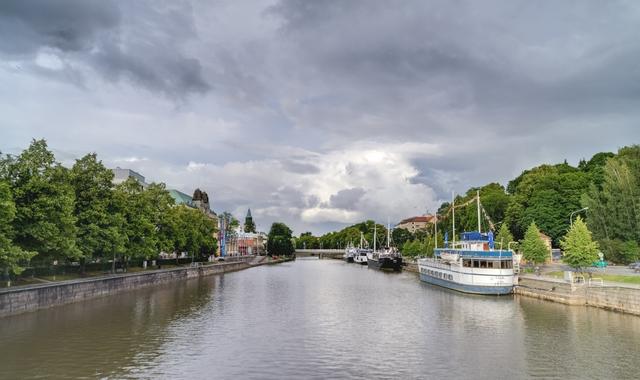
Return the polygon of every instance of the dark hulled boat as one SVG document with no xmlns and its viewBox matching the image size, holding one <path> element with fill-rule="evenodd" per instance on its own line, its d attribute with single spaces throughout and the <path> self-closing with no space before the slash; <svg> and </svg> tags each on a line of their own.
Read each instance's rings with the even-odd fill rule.
<svg viewBox="0 0 640 380">
<path fill-rule="evenodd" d="M 402 258 L 400 254 L 396 252 L 374 252 L 367 256 L 367 265 L 371 268 L 380 270 L 401 271 L 402 267 Z"/>
</svg>

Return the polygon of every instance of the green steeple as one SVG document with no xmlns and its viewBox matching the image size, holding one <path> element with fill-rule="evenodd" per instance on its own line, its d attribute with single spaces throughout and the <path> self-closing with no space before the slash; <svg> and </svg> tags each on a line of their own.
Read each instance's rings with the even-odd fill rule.
<svg viewBox="0 0 640 380">
<path fill-rule="evenodd" d="M 256 227 L 254 222 L 253 221 L 250 209 L 249 208 L 247 214 L 245 218 L 244 228 L 244 232 L 250 232 L 255 233 L 256 231 Z"/>
</svg>

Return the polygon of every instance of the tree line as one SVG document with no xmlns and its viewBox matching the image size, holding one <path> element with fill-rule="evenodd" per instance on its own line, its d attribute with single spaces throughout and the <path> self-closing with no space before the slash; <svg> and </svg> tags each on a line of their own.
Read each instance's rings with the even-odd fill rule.
<svg viewBox="0 0 640 380">
<path fill-rule="evenodd" d="M 484 232 L 493 229 L 496 234 L 496 243 L 520 242 L 520 248 L 532 262 L 540 262 L 541 248 L 540 232 L 549 236 L 554 247 L 575 246 L 574 238 L 571 244 L 567 243 L 568 234 L 571 230 L 571 216 L 573 212 L 574 234 L 581 236 L 580 240 L 593 237 L 597 249 L 585 248 L 589 252 L 602 252 L 607 260 L 625 264 L 639 259 L 640 251 L 640 145 L 634 145 L 619 149 L 618 153 L 600 152 L 588 160 L 582 160 L 575 167 L 565 162 L 553 165 L 544 164 L 522 172 L 519 176 L 508 182 L 506 187 L 498 183 L 490 183 L 484 186 L 471 188 L 465 193 L 455 197 L 455 205 L 462 205 L 472 200 L 479 190 L 482 206 L 481 228 Z M 405 255 L 431 255 L 436 239 L 441 247 L 443 230 L 451 233 L 453 223 L 450 202 L 443 202 L 437 211 L 439 232 L 436 238 L 432 227 L 412 233 L 402 229 L 394 229 L 392 234 L 394 245 L 401 248 Z M 339 248 L 350 242 L 358 243 L 360 231 L 364 232 L 371 243 L 373 221 L 366 221 L 317 237 L 308 232 L 302 234 L 296 241 L 296 248 L 308 247 L 320 248 L 321 243 L 326 248 Z M 477 209 L 472 201 L 468 206 L 456 208 L 456 232 L 477 230 Z M 386 233 L 385 227 L 380 225 L 378 232 Z M 511 244 L 510 248 L 518 248 L 518 244 Z M 535 234 L 537 242 L 531 243 Z M 549 256 L 545 246 L 544 255 Z M 578 214 L 574 212 L 587 208 Z"/>
<path fill-rule="evenodd" d="M 153 260 L 162 252 L 187 252 L 196 259 L 214 254 L 217 247 L 215 235 L 216 223 L 198 210 L 182 206 L 177 206 L 163 183 L 152 183 L 146 189 L 132 177 L 117 186 L 113 184 L 114 173 L 104 166 L 94 152 L 76 160 L 71 169 L 62 166 L 49 149 L 45 140 L 33 140 L 29 147 L 16 156 L 0 154 L 0 263 L 6 274 L 20 274 L 26 265 L 78 262 L 82 267 L 86 262 L 111 261 L 115 265 L 116 260 L 124 264 L 133 259 Z"/>
</svg>

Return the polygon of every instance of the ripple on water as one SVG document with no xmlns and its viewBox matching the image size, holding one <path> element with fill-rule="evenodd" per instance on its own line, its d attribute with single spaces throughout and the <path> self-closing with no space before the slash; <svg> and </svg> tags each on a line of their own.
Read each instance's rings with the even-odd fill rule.
<svg viewBox="0 0 640 380">
<path fill-rule="evenodd" d="M 468 296 L 421 283 L 412 273 L 384 273 L 337 261 L 299 260 L 287 265 L 264 267 L 142 290 L 4 319 L 0 324 L 0 378 L 110 378 L 209 379 L 213 378 L 274 379 L 291 378 L 320 379 L 475 378 L 635 378 L 639 358 L 640 318 L 600 310 L 566 306 L 521 298 Z"/>
</svg>

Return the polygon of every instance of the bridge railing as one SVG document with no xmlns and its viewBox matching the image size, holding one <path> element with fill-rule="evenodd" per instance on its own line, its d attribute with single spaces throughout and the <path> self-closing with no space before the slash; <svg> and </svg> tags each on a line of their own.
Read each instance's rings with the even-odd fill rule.
<svg viewBox="0 0 640 380">
<path fill-rule="evenodd" d="M 345 251 L 342 249 L 296 249 L 295 252 L 298 253 L 341 253 Z"/>
</svg>

